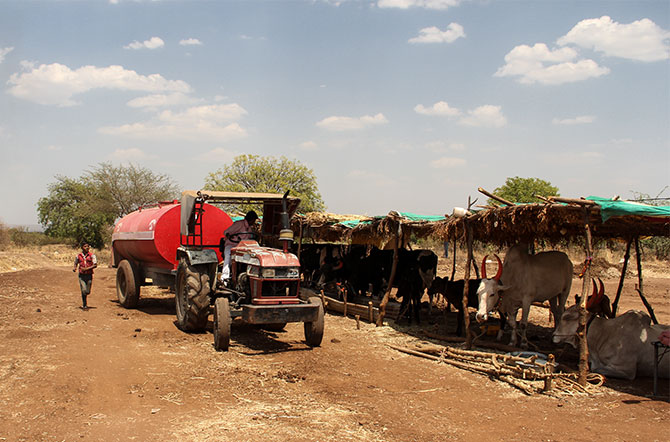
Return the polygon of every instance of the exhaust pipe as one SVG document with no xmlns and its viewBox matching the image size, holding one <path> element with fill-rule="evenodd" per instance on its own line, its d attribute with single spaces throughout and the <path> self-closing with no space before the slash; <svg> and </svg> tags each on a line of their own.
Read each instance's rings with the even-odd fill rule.
<svg viewBox="0 0 670 442">
<path fill-rule="evenodd" d="M 287 190 L 282 199 L 281 223 L 282 228 L 279 234 L 279 240 L 283 242 L 283 249 L 284 253 L 288 253 L 291 244 L 294 240 L 294 234 L 290 227 L 289 221 L 289 217 L 287 205 L 287 198 L 289 194 L 290 190 Z"/>
</svg>

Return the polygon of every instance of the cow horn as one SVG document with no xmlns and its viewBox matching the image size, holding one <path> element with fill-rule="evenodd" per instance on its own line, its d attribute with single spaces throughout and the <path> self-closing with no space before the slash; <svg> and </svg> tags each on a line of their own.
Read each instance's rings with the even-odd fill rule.
<svg viewBox="0 0 670 442">
<path fill-rule="evenodd" d="M 597 287 L 595 279 L 592 278 L 592 282 L 593 286 L 592 294 L 587 298 L 586 309 L 590 310 L 594 308 L 600 303 L 601 299 L 600 295 L 597 291 Z"/>
<path fill-rule="evenodd" d="M 601 279 L 599 277 L 598 280 L 600 288 L 598 293 L 598 297 L 601 298 L 604 296 L 604 285 Z"/>
<path fill-rule="evenodd" d="M 481 266 L 482 275 L 482 279 L 487 279 L 486 266 L 486 262 L 488 255 L 485 255 L 482 261 Z"/>
<path fill-rule="evenodd" d="M 503 266 L 501 261 L 497 254 L 494 254 L 495 259 L 496 258 L 498 265 L 498 269 L 495 277 L 493 278 L 497 281 L 499 281 L 501 277 L 503 269 Z"/>
</svg>

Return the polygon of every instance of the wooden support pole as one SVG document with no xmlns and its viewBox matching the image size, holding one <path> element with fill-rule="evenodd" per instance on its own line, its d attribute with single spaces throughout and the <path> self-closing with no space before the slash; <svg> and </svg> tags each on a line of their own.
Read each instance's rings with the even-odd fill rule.
<svg viewBox="0 0 670 442">
<path fill-rule="evenodd" d="M 578 308 L 579 314 L 579 325 L 577 331 L 579 342 L 579 372 L 578 383 L 582 386 L 586 386 L 588 371 L 588 347 L 586 334 L 587 324 L 587 316 L 586 303 L 588 295 L 588 288 L 591 277 L 592 245 L 591 231 L 589 223 L 589 207 L 584 207 L 585 245 L 586 259 L 588 264 L 583 276 L 583 282 L 581 300 Z"/>
<path fill-rule="evenodd" d="M 347 317 L 347 291 L 346 289 L 342 289 L 342 293 L 343 297 L 344 307 L 343 316 Z"/>
<path fill-rule="evenodd" d="M 357 330 L 360 330 L 360 315 L 355 315 L 356 325 Z"/>
<path fill-rule="evenodd" d="M 643 288 L 642 266 L 641 263 L 641 251 L 639 241 L 639 237 L 636 237 L 634 241 L 635 243 L 636 256 L 638 277 L 638 285 L 636 286 L 636 290 L 638 293 L 650 316 L 654 324 L 658 324 L 658 321 L 651 306 L 644 295 Z"/>
<path fill-rule="evenodd" d="M 552 387 L 552 379 L 551 375 L 554 371 L 554 367 L 555 357 L 552 353 L 548 355 L 547 364 L 546 362 L 545 367 L 546 373 L 550 375 L 544 380 L 544 387 L 543 391 L 546 392 L 551 391 Z"/>
<path fill-rule="evenodd" d="M 466 236 L 467 258 L 467 264 L 465 269 L 464 282 L 464 286 L 462 302 L 462 309 L 465 328 L 466 344 L 465 348 L 468 349 L 472 348 L 472 335 L 470 332 L 470 325 L 468 309 L 468 304 L 470 272 L 470 264 L 472 260 L 473 253 L 472 248 L 473 244 L 472 229 L 466 217 L 464 220 L 464 224 Z"/>
<path fill-rule="evenodd" d="M 368 304 L 368 318 L 370 323 L 372 323 L 374 318 L 373 313 L 373 305 L 372 301 L 369 301 Z"/>
<path fill-rule="evenodd" d="M 457 251 L 456 243 L 456 239 L 455 237 L 451 240 L 453 241 L 452 266 L 451 279 L 449 280 L 453 281 L 455 276 L 456 268 L 456 249 Z"/>
<path fill-rule="evenodd" d="M 514 206 L 514 203 L 513 203 L 493 194 L 480 187 L 479 186 L 478 191 L 488 197 L 508 206 Z"/>
<path fill-rule="evenodd" d="M 617 317 L 616 316 L 619 300 L 622 292 L 623 287 L 628 264 L 630 256 L 630 251 L 633 240 L 632 238 L 628 240 L 624 257 L 620 279 L 616 294 L 614 301 L 612 305 L 612 311 L 613 317 Z"/>
<path fill-rule="evenodd" d="M 383 321 L 385 314 L 386 306 L 388 303 L 390 295 L 394 281 L 397 268 L 398 260 L 398 251 L 401 240 L 402 233 L 400 225 L 398 225 L 398 231 L 394 245 L 394 250 L 392 267 L 387 289 L 383 298 L 380 304 L 379 310 L 380 312 L 376 324 L 377 328 L 378 327 L 383 325 Z"/>
</svg>

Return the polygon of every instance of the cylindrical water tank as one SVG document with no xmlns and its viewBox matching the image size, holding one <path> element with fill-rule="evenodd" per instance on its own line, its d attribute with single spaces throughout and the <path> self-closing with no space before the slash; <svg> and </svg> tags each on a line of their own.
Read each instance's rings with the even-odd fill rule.
<svg viewBox="0 0 670 442">
<path fill-rule="evenodd" d="M 128 259 L 140 266 L 174 270 L 177 266 L 176 251 L 180 244 L 180 205 L 177 200 L 170 203 L 160 203 L 156 206 L 140 209 L 127 215 L 119 220 L 115 225 L 112 237 L 112 243 L 115 267 L 123 259 Z M 232 223 L 231 218 L 222 210 L 209 204 L 205 204 L 202 219 L 202 245 L 216 245 L 215 249 L 220 263 L 222 259 L 218 250 L 218 244 L 224 232 Z"/>
</svg>

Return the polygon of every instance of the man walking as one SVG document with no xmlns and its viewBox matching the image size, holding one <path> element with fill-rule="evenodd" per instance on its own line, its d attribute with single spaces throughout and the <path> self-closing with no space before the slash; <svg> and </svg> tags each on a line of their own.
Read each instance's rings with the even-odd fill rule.
<svg viewBox="0 0 670 442">
<path fill-rule="evenodd" d="M 97 267 L 97 258 L 90 250 L 90 245 L 85 242 L 82 245 L 82 252 L 78 254 L 76 258 L 75 257 L 73 272 L 76 272 L 78 267 L 79 273 L 79 282 L 81 290 L 82 302 L 82 310 L 88 310 L 87 301 L 87 297 L 91 291 L 92 282 L 94 269 Z"/>
</svg>

